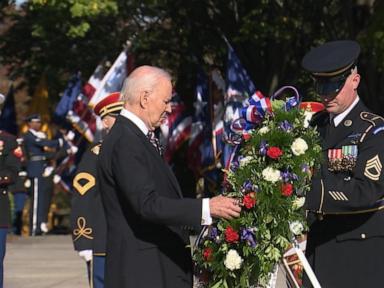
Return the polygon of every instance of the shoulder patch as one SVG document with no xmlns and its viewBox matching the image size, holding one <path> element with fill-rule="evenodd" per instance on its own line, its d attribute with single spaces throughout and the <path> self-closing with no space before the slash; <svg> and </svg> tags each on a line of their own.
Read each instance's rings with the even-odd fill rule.
<svg viewBox="0 0 384 288">
<path fill-rule="evenodd" d="M 370 122 L 373 126 L 378 126 L 376 125 L 384 124 L 384 118 L 376 114 L 369 112 L 361 112 L 360 115 L 360 117 L 362 120 Z"/>
<path fill-rule="evenodd" d="M 95 155 L 98 155 L 100 153 L 101 145 L 102 144 L 98 144 L 94 146 L 91 150 Z"/>
<path fill-rule="evenodd" d="M 94 176 L 90 174 L 85 172 L 81 172 L 76 175 L 73 180 L 73 186 L 78 192 L 80 194 L 83 196 L 85 193 L 93 187 L 95 186 L 95 178 Z"/>
</svg>

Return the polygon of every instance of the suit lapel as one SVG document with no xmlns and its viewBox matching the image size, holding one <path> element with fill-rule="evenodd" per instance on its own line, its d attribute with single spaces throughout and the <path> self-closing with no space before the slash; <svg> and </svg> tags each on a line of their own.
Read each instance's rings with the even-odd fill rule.
<svg viewBox="0 0 384 288">
<path fill-rule="evenodd" d="M 156 149 L 150 142 L 148 139 L 140 129 L 131 121 L 127 118 L 123 116 L 119 115 L 117 121 L 122 122 L 123 125 L 128 125 L 131 130 L 140 138 L 143 143 L 144 147 L 148 150 L 156 161 L 160 161 L 161 165 L 165 166 L 165 171 L 168 177 L 169 182 L 170 182 L 175 189 L 175 190 L 177 194 L 181 199 L 183 197 L 177 180 L 170 168 L 169 166 L 163 159 Z"/>
</svg>

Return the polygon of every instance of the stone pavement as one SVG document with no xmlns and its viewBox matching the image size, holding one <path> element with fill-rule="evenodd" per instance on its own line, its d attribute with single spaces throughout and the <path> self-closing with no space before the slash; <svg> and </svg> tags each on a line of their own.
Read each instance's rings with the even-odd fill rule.
<svg viewBox="0 0 384 288">
<path fill-rule="evenodd" d="M 34 237 L 17 237 L 10 235 L 7 242 L 7 250 L 5 258 L 4 284 L 4 288 L 87 288 L 86 267 L 84 262 L 73 249 L 71 235 L 50 235 Z"/>
</svg>

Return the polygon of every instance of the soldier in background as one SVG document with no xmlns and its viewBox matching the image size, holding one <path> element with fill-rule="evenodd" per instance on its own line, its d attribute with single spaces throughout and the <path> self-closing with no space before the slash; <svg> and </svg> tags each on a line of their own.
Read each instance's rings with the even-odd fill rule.
<svg viewBox="0 0 384 288">
<path fill-rule="evenodd" d="M 51 177 L 54 170 L 53 166 L 50 165 L 49 160 L 53 158 L 55 149 L 66 147 L 70 148 L 63 138 L 59 138 L 54 140 L 48 140 L 45 133 L 41 131 L 41 117 L 37 114 L 33 114 L 26 119 L 29 129 L 23 136 L 25 149 L 26 153 L 27 163 L 26 167 L 28 176 L 31 182 L 31 197 L 32 201 L 30 217 L 30 234 L 33 236 L 48 232 L 47 224 L 48 210 L 53 186 Z"/>
<path fill-rule="evenodd" d="M 75 190 L 72 200 L 72 206 L 71 219 L 73 235 L 73 241 L 75 249 L 79 254 L 87 263 L 88 276 L 90 281 L 91 287 L 98 288 L 104 287 L 104 270 L 106 250 L 106 222 L 100 194 L 97 190 L 96 175 L 96 164 L 98 159 L 98 155 L 102 144 L 98 143 L 84 154 L 76 172 L 73 182 L 73 186 Z M 116 116 L 120 113 L 123 103 L 119 102 L 120 94 L 117 92 L 109 95 L 97 104 L 94 109 L 96 115 L 100 116 L 102 120 L 104 130 L 107 134 L 115 122 Z"/>
<path fill-rule="evenodd" d="M 17 158 L 19 162 L 20 167 L 20 171 L 18 172 L 18 176 L 13 184 L 9 186 L 9 191 L 12 192 L 14 201 L 13 218 L 12 228 L 15 235 L 21 235 L 22 231 L 23 223 L 23 211 L 28 195 L 28 189 L 30 186 L 30 182 L 27 177 L 27 173 L 25 170 L 26 159 L 25 158 L 25 153 L 23 145 L 23 138 L 18 138 L 16 139 L 18 146 L 15 150 L 14 153 Z"/>
<path fill-rule="evenodd" d="M 8 189 L 9 185 L 13 183 L 16 179 L 19 168 L 19 162 L 15 154 L 15 149 L 17 149 L 17 145 L 15 137 L 5 132 L 0 130 L 0 288 L 3 288 L 3 263 L 5 255 L 6 237 L 8 230 L 10 222 L 10 206 L 8 194 Z"/>
</svg>

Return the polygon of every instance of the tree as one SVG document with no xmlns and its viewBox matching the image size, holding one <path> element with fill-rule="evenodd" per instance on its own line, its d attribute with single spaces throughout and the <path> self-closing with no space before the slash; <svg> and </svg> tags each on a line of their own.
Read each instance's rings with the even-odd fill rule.
<svg viewBox="0 0 384 288">
<path fill-rule="evenodd" d="M 0 63 L 10 65 L 13 77 L 23 75 L 30 87 L 34 87 L 37 80 L 43 72 L 49 75 L 50 87 L 56 94 L 63 90 L 66 81 L 71 73 L 81 69 L 86 78 L 102 59 L 114 59 L 127 39 L 131 39 L 137 64 L 153 64 L 169 69 L 177 80 L 176 87 L 187 103 L 191 104 L 197 70 L 200 65 L 207 71 L 216 67 L 225 75 L 226 57 L 225 38 L 231 43 L 259 89 L 267 95 L 283 84 L 292 84 L 298 86 L 305 97 L 314 98 L 311 79 L 300 67 L 301 58 L 313 46 L 326 41 L 338 39 L 357 39 L 362 44 L 364 53 L 359 68 L 363 76 L 361 96 L 369 106 L 378 112 L 378 107 L 384 104 L 383 93 L 382 81 L 384 37 L 382 19 L 384 11 L 380 1 L 342 0 L 262 0 L 258 1 L 242 0 L 221 1 L 217 0 L 151 0 L 141 1 L 107 0 L 30 0 L 18 11 L 11 3 L 2 9 L 3 17 L 10 27 L 3 35 L 0 41 Z"/>
</svg>

